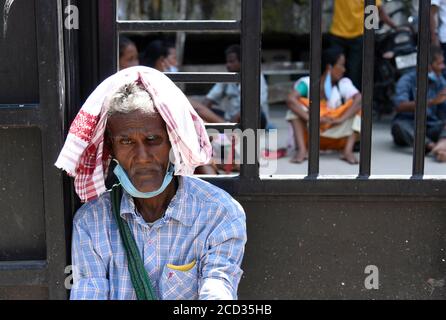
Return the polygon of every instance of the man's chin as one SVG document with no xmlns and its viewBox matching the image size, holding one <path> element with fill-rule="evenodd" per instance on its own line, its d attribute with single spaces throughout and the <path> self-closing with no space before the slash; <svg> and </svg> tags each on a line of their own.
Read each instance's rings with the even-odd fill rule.
<svg viewBox="0 0 446 320">
<path fill-rule="evenodd" d="M 160 187 L 162 183 L 161 181 L 158 183 L 146 183 L 136 184 L 134 185 L 137 190 L 144 193 L 157 191 Z"/>
</svg>

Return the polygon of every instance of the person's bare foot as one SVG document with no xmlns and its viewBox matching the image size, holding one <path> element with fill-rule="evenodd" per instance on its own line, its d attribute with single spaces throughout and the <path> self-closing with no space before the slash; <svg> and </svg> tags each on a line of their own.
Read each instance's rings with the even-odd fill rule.
<svg viewBox="0 0 446 320">
<path fill-rule="evenodd" d="M 440 162 L 446 162 L 446 150 L 441 150 L 439 151 L 435 154 L 436 158 L 437 161 Z"/>
<path fill-rule="evenodd" d="M 304 161 L 308 159 L 308 155 L 307 151 L 296 151 L 295 153 L 290 160 L 291 163 L 295 163 L 299 164 L 304 162 Z"/>
<path fill-rule="evenodd" d="M 446 139 L 441 139 L 435 146 L 432 150 L 432 152 L 436 158 L 437 161 L 442 162 L 446 162 Z"/>
<path fill-rule="evenodd" d="M 350 164 L 354 165 L 359 163 L 358 159 L 355 156 L 352 152 L 344 152 L 342 153 L 341 154 L 340 159 L 345 161 L 349 163 Z"/>
</svg>

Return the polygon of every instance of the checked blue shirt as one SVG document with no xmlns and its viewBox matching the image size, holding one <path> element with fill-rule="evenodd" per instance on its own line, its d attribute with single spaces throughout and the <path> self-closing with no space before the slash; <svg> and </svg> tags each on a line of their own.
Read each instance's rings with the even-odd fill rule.
<svg viewBox="0 0 446 320">
<path fill-rule="evenodd" d="M 146 223 L 135 207 L 132 197 L 124 191 L 121 203 L 121 216 L 127 221 L 134 236 L 146 269 L 158 298 L 170 300 L 183 299 L 237 299 L 237 289 L 242 273 L 241 266 L 246 240 L 246 224 L 244 211 L 240 204 L 224 191 L 206 182 L 194 177 L 178 177 L 179 186 L 163 217 L 152 224 Z M 108 191 L 97 199 L 83 205 L 75 215 L 72 245 L 73 285 L 71 292 L 71 300 L 89 299 L 134 300 L 136 296 L 130 277 L 126 255 L 111 209 L 110 193 Z"/>
</svg>

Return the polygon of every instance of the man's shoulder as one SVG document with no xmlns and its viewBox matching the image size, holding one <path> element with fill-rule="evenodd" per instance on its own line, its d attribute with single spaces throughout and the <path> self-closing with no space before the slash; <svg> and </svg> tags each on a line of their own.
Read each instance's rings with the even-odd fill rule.
<svg viewBox="0 0 446 320">
<path fill-rule="evenodd" d="M 228 193 L 224 190 L 208 182 L 203 180 L 196 177 L 183 177 L 188 185 L 188 196 L 190 196 L 201 202 L 211 204 L 223 210 L 227 216 L 227 218 L 234 219 L 246 216 L 241 205 Z"/>
<path fill-rule="evenodd" d="M 106 192 L 102 194 L 102 195 L 95 199 L 83 204 L 77 211 L 74 217 L 73 224 L 82 224 L 89 225 L 98 221 L 106 219 L 109 219 L 110 215 L 110 192 Z"/>
<path fill-rule="evenodd" d="M 417 71 L 415 70 L 411 70 L 401 76 L 398 81 L 398 83 L 402 83 L 416 82 L 417 76 Z"/>
</svg>

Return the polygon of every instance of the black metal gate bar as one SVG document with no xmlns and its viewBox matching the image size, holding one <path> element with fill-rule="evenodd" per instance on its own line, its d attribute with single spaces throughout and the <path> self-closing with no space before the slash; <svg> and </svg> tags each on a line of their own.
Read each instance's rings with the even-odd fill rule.
<svg viewBox="0 0 446 320">
<path fill-rule="evenodd" d="M 320 134 L 320 90 L 321 68 L 322 35 L 321 29 L 322 17 L 322 0 L 310 0 L 311 16 L 310 47 L 310 107 L 309 130 L 309 153 L 308 176 L 311 177 L 317 177 L 319 173 Z"/>
<path fill-rule="evenodd" d="M 43 190 L 44 229 L 46 253 L 45 260 L 31 261 L 5 261 L 0 263 L 0 285 L 6 287 L 29 287 L 31 291 L 36 287 L 47 288 L 50 299 L 66 299 L 66 292 L 64 285 L 65 275 L 64 271 L 67 264 L 65 222 L 63 196 L 62 173 L 53 166 L 62 145 L 63 133 L 62 119 L 64 110 L 65 97 L 64 93 L 65 77 L 63 64 L 62 19 L 63 8 L 60 0 L 51 2 L 45 1 L 35 1 L 35 14 L 37 53 L 38 66 L 46 66 L 39 69 L 38 79 L 39 83 L 39 103 L 31 108 L 7 109 L 2 110 L 1 125 L 5 127 L 26 128 L 38 127 L 40 131 L 42 162 L 42 185 L 32 186 Z M 30 210 L 37 209 L 31 205 Z"/>
<path fill-rule="evenodd" d="M 48 285 L 48 265 L 46 261 L 4 261 L 0 263 L 0 282 L 2 286 L 14 286 L 19 287 L 40 286 L 44 287 Z"/>
<path fill-rule="evenodd" d="M 112 1 L 108 0 L 99 0 L 99 10 L 98 14 L 99 24 L 99 40 L 98 38 L 99 46 L 99 68 L 100 82 L 118 71 L 118 67 L 119 50 L 118 43 L 118 37 L 116 19 L 117 21 L 117 0 Z"/>
<path fill-rule="evenodd" d="M 63 199 L 63 173 L 53 166 L 63 144 L 63 115 L 65 100 L 65 75 L 63 55 L 63 23 L 62 14 L 63 10 L 61 0 L 52 2 L 44 1 L 36 1 L 38 56 L 39 63 L 54 67 L 39 68 L 39 75 L 40 105 L 42 117 L 42 122 L 40 126 L 42 139 L 44 209 L 45 215 L 46 256 L 48 267 L 48 286 L 50 299 L 66 299 L 67 295 L 64 284 L 66 274 L 64 273 L 67 263 L 65 219 L 66 221 Z"/>
<path fill-rule="evenodd" d="M 165 73 L 172 81 L 182 83 L 213 83 L 217 82 L 226 83 L 236 83 L 240 82 L 240 77 L 239 73 L 223 72 L 167 72 Z"/>
<path fill-rule="evenodd" d="M 424 174 L 425 148 L 426 124 L 427 95 L 428 85 L 428 80 L 427 75 L 428 71 L 430 44 L 430 12 L 431 0 L 419 0 L 419 7 L 418 42 L 417 69 L 417 91 L 415 116 L 416 114 L 415 125 L 416 129 L 415 134 L 415 140 L 413 160 L 413 178 L 421 178 Z"/>
<path fill-rule="evenodd" d="M 262 0 L 243 0 L 241 14 L 241 60 L 242 64 L 241 69 L 241 124 L 242 130 L 253 129 L 256 139 L 255 147 L 254 164 L 247 164 L 247 151 L 251 149 L 247 145 L 247 141 L 242 142 L 243 157 L 240 172 L 241 179 L 246 179 L 251 181 L 259 179 L 259 166 L 257 150 L 258 150 L 258 130 L 260 126 L 260 90 L 261 36 Z"/>
<path fill-rule="evenodd" d="M 117 21 L 117 30 L 122 33 L 127 32 L 135 33 L 158 32 L 178 31 L 189 32 L 232 32 L 240 32 L 240 22 L 235 20 L 220 20 L 216 21 L 212 20 L 196 21 L 198 20 L 176 21 L 162 20 L 160 21 Z"/>
<path fill-rule="evenodd" d="M 314 197 L 314 201 L 319 201 L 319 197 L 330 198 L 334 199 L 338 197 L 351 197 L 352 200 L 358 201 L 367 199 L 367 197 L 378 197 L 379 200 L 384 200 L 395 199 L 395 201 L 401 201 L 401 199 L 413 200 L 415 198 L 422 198 L 426 201 L 432 201 L 446 198 L 446 180 L 436 179 L 437 180 L 419 179 L 415 180 L 407 179 L 352 179 L 348 178 L 330 179 L 321 178 L 317 179 L 297 179 L 291 176 L 281 179 L 262 179 L 260 183 L 252 183 L 238 179 L 229 179 L 216 176 L 205 180 L 226 190 L 231 190 L 231 194 L 241 197 L 249 197 L 251 201 L 262 201 L 267 197 L 291 196 L 296 197 Z"/>
<path fill-rule="evenodd" d="M 375 29 L 367 27 L 364 18 L 363 58 L 362 75 L 362 102 L 361 125 L 361 140 L 360 160 L 359 177 L 364 178 L 369 177 L 371 173 L 371 156 L 372 134 L 372 120 L 374 79 L 375 39 Z M 368 7 L 376 4 L 375 0 L 366 0 L 364 4 L 364 10 Z M 365 12 L 363 17 L 366 17 Z"/>
</svg>

